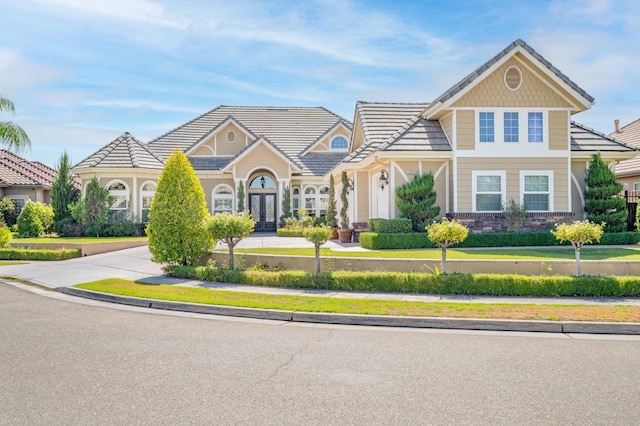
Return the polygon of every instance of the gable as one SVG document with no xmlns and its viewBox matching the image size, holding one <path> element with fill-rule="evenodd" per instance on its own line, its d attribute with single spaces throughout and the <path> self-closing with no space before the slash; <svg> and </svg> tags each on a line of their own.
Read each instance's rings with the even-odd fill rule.
<svg viewBox="0 0 640 426">
<path fill-rule="evenodd" d="M 248 145 L 251 140 L 244 130 L 232 121 L 230 121 L 221 126 L 213 133 L 207 137 L 196 147 L 189 153 L 189 157 L 232 156 L 236 155 Z"/>
<path fill-rule="evenodd" d="M 234 172 L 236 177 L 243 176 L 247 176 L 253 171 L 259 168 L 264 168 L 265 166 L 276 174 L 279 178 L 289 177 L 292 165 L 290 162 L 275 150 L 262 141 L 258 141 L 255 146 L 246 151 L 238 160 L 233 162 Z"/>
<path fill-rule="evenodd" d="M 330 132 L 321 139 L 315 144 L 309 150 L 305 152 L 305 156 L 307 153 L 332 152 L 342 152 L 346 153 L 348 150 L 348 142 L 351 135 L 345 130 L 343 126 L 339 126 Z M 340 137 L 344 138 L 347 142 L 347 146 L 343 149 L 332 149 L 331 146 L 332 142 L 336 137 Z"/>
<path fill-rule="evenodd" d="M 453 104 L 452 107 L 505 107 L 570 108 L 575 109 L 578 101 L 556 83 L 541 73 L 534 72 L 535 66 L 519 53 L 501 65 Z M 522 77 L 520 87 L 515 90 L 509 89 L 505 83 L 505 72 L 511 67 L 516 67 L 520 70 Z"/>
</svg>

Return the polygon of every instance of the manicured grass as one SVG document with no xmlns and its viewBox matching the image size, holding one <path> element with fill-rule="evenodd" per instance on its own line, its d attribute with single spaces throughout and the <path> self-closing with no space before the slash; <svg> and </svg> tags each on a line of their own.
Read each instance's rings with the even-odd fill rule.
<svg viewBox="0 0 640 426">
<path fill-rule="evenodd" d="M 18 262 L 4 261 L 0 261 L 0 266 L 7 266 L 16 265 L 27 264 L 27 262 Z"/>
<path fill-rule="evenodd" d="M 636 306 L 547 305 L 525 304 L 493 304 L 437 302 L 431 303 L 419 302 L 337 298 L 262 294 L 216 290 L 168 285 L 157 285 L 143 284 L 121 279 L 113 278 L 76 285 L 77 288 L 126 296 L 183 302 L 255 308 L 315 312 L 407 316 L 497 319 L 547 320 L 554 321 L 593 321 L 636 322 L 640 321 L 640 307 Z"/>
<path fill-rule="evenodd" d="M 485 260 L 489 259 L 498 260 L 575 260 L 575 250 L 571 247 L 552 247 L 554 248 L 472 249 L 447 249 L 447 259 L 474 260 Z M 432 259 L 437 260 L 441 258 L 441 249 L 390 250 L 344 251 L 336 251 L 326 248 L 321 248 L 321 257 L 350 257 L 375 258 Z M 618 248 L 592 247 L 586 246 L 581 249 L 581 260 L 640 260 L 640 248 Z M 251 248 L 249 249 L 234 249 L 235 254 L 245 253 L 296 256 L 314 256 L 314 248 Z"/>
<path fill-rule="evenodd" d="M 149 237 L 44 237 L 40 238 L 16 238 L 9 242 L 32 243 L 54 243 L 58 244 L 66 242 L 71 243 L 100 243 L 109 242 L 132 241 L 146 241 Z"/>
</svg>

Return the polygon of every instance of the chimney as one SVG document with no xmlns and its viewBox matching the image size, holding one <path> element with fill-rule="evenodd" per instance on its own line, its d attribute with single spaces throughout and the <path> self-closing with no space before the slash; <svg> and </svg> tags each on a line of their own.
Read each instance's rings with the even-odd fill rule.
<svg viewBox="0 0 640 426">
<path fill-rule="evenodd" d="M 620 133 L 619 128 L 619 119 L 615 119 L 614 122 L 614 128 L 615 128 L 614 132 L 616 133 Z"/>
</svg>

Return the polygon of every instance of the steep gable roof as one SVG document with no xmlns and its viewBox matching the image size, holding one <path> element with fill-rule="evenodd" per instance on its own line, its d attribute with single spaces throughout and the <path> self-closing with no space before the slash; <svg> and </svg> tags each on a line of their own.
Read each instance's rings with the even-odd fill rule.
<svg viewBox="0 0 640 426">
<path fill-rule="evenodd" d="M 86 168 L 136 168 L 159 169 L 163 169 L 163 162 L 156 153 L 151 150 L 144 144 L 127 132 L 126 132 L 87 158 L 75 165 L 72 169 L 75 170 Z"/>
<path fill-rule="evenodd" d="M 340 118 L 332 127 L 328 129 L 322 134 L 303 151 L 300 155 L 303 156 L 307 155 L 310 151 L 318 145 L 331 133 L 341 127 L 345 128 L 350 134 L 352 130 L 351 124 L 344 119 Z"/>
<path fill-rule="evenodd" d="M 55 169 L 37 161 L 30 161 L 6 150 L 0 150 L 0 186 L 42 186 L 43 188 L 50 189 L 58 173 Z"/>
<path fill-rule="evenodd" d="M 514 55 L 519 51 L 524 52 L 536 60 L 543 70 L 547 71 L 548 75 L 555 77 L 558 81 L 564 84 L 569 91 L 581 98 L 586 107 L 590 107 L 593 103 L 595 99 L 564 74 L 530 46 L 521 39 L 517 39 L 496 55 L 476 69 L 446 91 L 432 102 L 430 109 L 436 109 L 439 105 L 444 104 L 468 89 L 479 79 L 486 75 L 503 61 Z M 428 114 L 429 110 L 424 113 Z"/>
</svg>

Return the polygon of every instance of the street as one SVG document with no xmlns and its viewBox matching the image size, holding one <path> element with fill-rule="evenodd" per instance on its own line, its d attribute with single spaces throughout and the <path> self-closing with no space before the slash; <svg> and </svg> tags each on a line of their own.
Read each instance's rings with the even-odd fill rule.
<svg viewBox="0 0 640 426">
<path fill-rule="evenodd" d="M 320 424 L 637 424 L 640 413 L 640 336 L 602 336 L 531 333 L 398 329 L 288 323 L 161 312 L 80 300 L 54 293 L 40 294 L 0 283 L 0 425 L 77 424 L 220 424 Z"/>
</svg>

